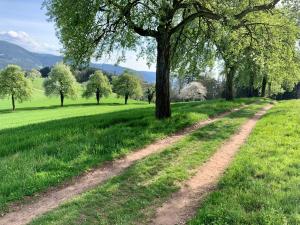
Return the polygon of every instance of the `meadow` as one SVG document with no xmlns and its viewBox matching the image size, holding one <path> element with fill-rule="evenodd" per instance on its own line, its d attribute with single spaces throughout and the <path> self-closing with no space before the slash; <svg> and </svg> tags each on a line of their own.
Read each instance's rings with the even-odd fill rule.
<svg viewBox="0 0 300 225">
<path fill-rule="evenodd" d="M 155 209 L 157 208 L 175 192 L 180 188 L 180 184 L 191 177 L 195 173 L 197 168 L 205 162 L 220 146 L 225 141 L 232 135 L 237 132 L 240 126 L 250 117 L 262 107 L 266 103 L 262 102 L 257 104 L 252 105 L 232 114 L 189 135 L 182 140 L 160 153 L 152 155 L 140 161 L 128 169 L 122 174 L 111 179 L 99 187 L 80 196 L 53 211 L 48 213 L 32 222 L 33 225 L 44 224 L 125 224 L 149 224 L 155 213 Z"/>
<path fill-rule="evenodd" d="M 264 224 L 281 225 L 283 224 L 296 225 L 300 224 L 300 141 L 299 137 L 300 133 L 299 127 L 300 121 L 299 110 L 300 112 L 300 101 L 293 100 L 280 102 L 259 121 L 254 131 L 235 159 L 232 165 L 219 183 L 218 189 L 207 198 L 203 205 L 201 205 L 197 215 L 194 219 L 190 221 L 189 225 L 208 224 L 220 225 L 229 224 L 241 225 Z"/>
<path fill-rule="evenodd" d="M 43 94 L 41 87 L 41 82 L 35 82 L 34 98 L 29 102 L 17 104 L 17 109 L 14 113 L 9 109 L 10 105 L 9 100 L 1 100 L 0 115 L 0 213 L 7 209 L 8 204 L 29 196 L 35 195 L 48 188 L 57 185 L 106 161 L 121 157 L 130 152 L 140 148 L 156 140 L 164 137 L 194 123 L 245 104 L 253 102 L 258 99 L 240 99 L 229 102 L 218 100 L 202 102 L 180 103 L 172 105 L 173 114 L 172 118 L 164 120 L 155 120 L 154 115 L 154 105 L 150 105 L 144 102 L 131 100 L 128 105 L 123 105 L 123 99 L 118 99 L 113 96 L 102 100 L 100 105 L 96 105 L 94 99 L 87 100 L 80 98 L 76 100 L 67 100 L 65 107 L 60 107 L 58 98 L 46 98 Z"/>
</svg>

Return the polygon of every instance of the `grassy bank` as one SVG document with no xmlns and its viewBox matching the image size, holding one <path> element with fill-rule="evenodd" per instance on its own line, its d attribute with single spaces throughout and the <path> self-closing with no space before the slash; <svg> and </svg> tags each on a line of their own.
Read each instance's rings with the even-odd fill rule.
<svg viewBox="0 0 300 225">
<path fill-rule="evenodd" d="M 242 123 L 256 112 L 262 105 L 255 105 L 226 117 L 220 121 L 203 128 L 185 138 L 173 146 L 160 153 L 152 155 L 132 166 L 121 175 L 111 179 L 103 185 L 96 189 L 80 196 L 75 200 L 65 205 L 35 221 L 33 224 L 116 224 L 142 224 L 148 222 L 152 217 L 157 207 L 179 188 L 179 183 L 191 177 L 197 167 L 210 157 L 226 139 L 236 132 Z"/>
<path fill-rule="evenodd" d="M 218 190 L 209 196 L 199 211 L 197 215 L 190 223 L 191 225 L 206 224 L 225 225 L 223 224 L 242 225 L 268 225 L 266 224 L 278 225 L 287 224 L 292 225 L 296 225 L 300 224 L 300 132 L 299 128 L 300 122 L 300 101 L 290 101 L 280 102 L 259 122 L 246 144 L 241 150 L 236 159 L 219 184 Z"/>
</svg>

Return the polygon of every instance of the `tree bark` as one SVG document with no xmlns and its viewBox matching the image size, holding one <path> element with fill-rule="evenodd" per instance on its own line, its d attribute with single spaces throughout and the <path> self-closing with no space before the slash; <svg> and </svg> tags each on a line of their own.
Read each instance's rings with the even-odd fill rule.
<svg viewBox="0 0 300 225">
<path fill-rule="evenodd" d="M 12 106 L 14 112 L 15 110 L 15 99 L 13 94 L 12 96 Z"/>
<path fill-rule="evenodd" d="M 96 97 L 97 103 L 99 106 L 100 98 L 100 91 L 98 87 L 96 91 Z"/>
<path fill-rule="evenodd" d="M 271 97 L 271 82 L 269 82 L 268 85 L 268 97 Z"/>
<path fill-rule="evenodd" d="M 265 97 L 266 93 L 267 80 L 267 76 L 264 76 L 262 82 L 262 84 L 261 97 Z"/>
<path fill-rule="evenodd" d="M 248 97 L 254 97 L 254 91 L 255 93 L 254 86 L 254 78 L 255 80 L 254 75 L 253 73 L 250 73 L 249 82 L 248 93 Z"/>
<path fill-rule="evenodd" d="M 300 84 L 299 82 L 296 86 L 296 95 L 297 99 L 300 99 Z"/>
<path fill-rule="evenodd" d="M 125 98 L 125 103 L 127 106 L 128 99 L 129 97 L 126 93 Z"/>
<path fill-rule="evenodd" d="M 170 75 L 170 56 L 171 50 L 170 35 L 168 31 L 164 28 L 157 29 L 160 31 L 157 37 L 157 58 L 156 81 L 156 118 L 161 119 L 167 118 L 171 116 L 170 97 L 170 83 L 169 79 Z"/>
<path fill-rule="evenodd" d="M 64 95 L 62 91 L 60 91 L 60 95 L 61 105 L 62 108 L 64 105 Z"/>
<path fill-rule="evenodd" d="M 233 80 L 235 72 L 235 68 L 233 67 L 228 67 L 229 71 L 227 71 L 226 76 L 226 82 L 225 97 L 227 101 L 233 100 Z"/>
</svg>

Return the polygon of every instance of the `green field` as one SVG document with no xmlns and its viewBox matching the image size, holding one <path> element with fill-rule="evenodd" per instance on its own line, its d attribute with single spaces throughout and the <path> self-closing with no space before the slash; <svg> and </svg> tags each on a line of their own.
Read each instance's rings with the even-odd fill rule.
<svg viewBox="0 0 300 225">
<path fill-rule="evenodd" d="M 54 120 L 80 116 L 85 116 L 101 114 L 129 109 L 144 108 L 153 108 L 153 106 L 141 101 L 130 100 L 128 105 L 124 105 L 124 101 L 123 98 L 117 98 L 113 96 L 101 99 L 101 106 L 95 105 L 96 101 L 94 98 L 89 99 L 81 98 L 80 96 L 76 99 L 65 99 L 65 107 L 60 107 L 60 100 L 58 96 L 49 98 L 45 96 L 42 85 L 43 79 L 37 79 L 33 82 L 34 90 L 32 100 L 21 103 L 16 103 L 17 110 L 14 113 L 11 109 L 11 102 L 9 98 L 4 99 L 0 99 L 0 129 L 11 128 Z"/>
<path fill-rule="evenodd" d="M 1 100 L 0 121 L 0 211 L 6 210 L 9 203 L 22 199 L 26 196 L 30 196 L 69 179 L 105 161 L 120 157 L 130 152 L 189 125 L 217 114 L 257 100 L 255 99 L 241 99 L 230 102 L 219 100 L 203 102 L 181 103 L 172 105 L 173 115 L 171 119 L 159 121 L 154 118 L 154 106 L 131 100 L 127 106 L 122 104 L 123 100 L 111 97 L 103 100 L 101 105 L 96 105 L 93 99 L 89 100 L 84 99 L 70 100 L 66 102 L 66 106 L 62 108 L 58 106 L 59 102 L 58 98 L 49 99 L 43 96 L 40 83 L 35 82 L 35 90 L 34 97 L 31 102 L 26 102 L 17 105 L 17 111 L 13 112 L 9 109 L 10 105 L 9 100 Z"/>
<path fill-rule="evenodd" d="M 233 225 L 251 225 L 256 224 L 269 225 L 284 225 L 282 224 L 296 225 L 300 225 L 300 131 L 299 127 L 300 123 L 300 101 L 293 100 L 280 102 L 258 123 L 254 131 L 247 142 L 243 147 L 232 165 L 220 182 L 217 191 L 211 194 L 199 210 L 197 215 L 189 224 L 193 225 L 204 224 L 224 225 L 228 224 Z"/>
<path fill-rule="evenodd" d="M 111 179 L 107 182 L 97 188 L 78 197 L 74 200 L 51 212 L 34 221 L 32 224 L 36 225 L 41 224 L 110 224 L 148 224 L 154 215 L 156 208 L 160 205 L 176 191 L 179 189 L 181 183 L 191 177 L 196 171 L 195 169 L 203 163 L 217 150 L 220 145 L 238 130 L 242 123 L 243 123 L 264 105 L 264 103 L 252 105 L 238 112 L 233 113 L 217 122 L 207 126 L 193 133 L 164 151 L 148 157 L 140 161 L 128 169 L 121 175 Z"/>
</svg>

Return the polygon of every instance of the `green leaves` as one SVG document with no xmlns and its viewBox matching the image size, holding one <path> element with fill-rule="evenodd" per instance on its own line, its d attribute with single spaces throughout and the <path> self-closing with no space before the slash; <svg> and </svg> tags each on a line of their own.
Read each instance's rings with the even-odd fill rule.
<svg viewBox="0 0 300 225">
<path fill-rule="evenodd" d="M 125 71 L 123 74 L 118 77 L 115 77 L 114 81 L 113 79 L 113 91 L 119 95 L 122 96 L 126 97 L 126 96 L 130 97 L 137 98 L 141 97 L 143 93 L 142 91 L 141 82 L 139 78 L 133 74 L 128 71 Z"/>
<path fill-rule="evenodd" d="M 69 66 L 66 65 L 62 63 L 59 63 L 54 66 L 49 74 L 49 76 L 44 82 L 45 93 L 47 96 L 56 95 L 58 96 L 62 93 L 65 97 L 69 97 L 74 98 L 77 96 L 77 86 L 76 81 L 69 67 Z"/>
<path fill-rule="evenodd" d="M 101 71 L 96 71 L 95 73 L 91 75 L 88 82 L 86 86 L 86 88 L 83 94 L 83 96 L 87 98 L 92 96 L 93 95 L 97 92 L 98 92 L 100 97 L 107 96 L 112 93 L 112 89 L 108 79 Z"/>
<path fill-rule="evenodd" d="M 0 72 L 0 96 L 4 97 L 5 96 L 13 96 L 14 99 L 20 102 L 27 100 L 29 100 L 32 94 L 32 86 L 31 82 L 27 79 L 25 78 L 25 74 L 19 66 L 15 65 L 8 65 L 5 69 Z"/>
</svg>

